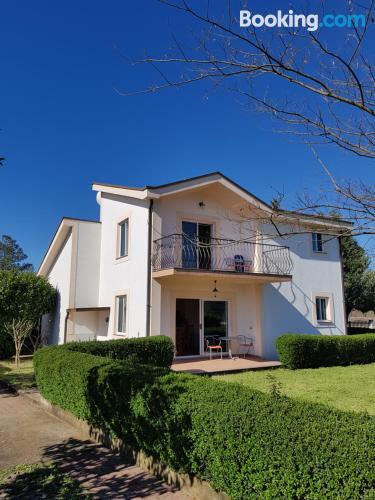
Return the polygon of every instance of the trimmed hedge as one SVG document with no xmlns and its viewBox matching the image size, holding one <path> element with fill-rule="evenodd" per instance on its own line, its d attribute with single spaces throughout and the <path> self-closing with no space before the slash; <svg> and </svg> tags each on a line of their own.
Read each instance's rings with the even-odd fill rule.
<svg viewBox="0 0 375 500">
<path fill-rule="evenodd" d="M 375 419 L 367 415 L 342 412 L 320 405 L 292 400 L 277 394 L 265 394 L 237 384 L 229 384 L 208 378 L 170 372 L 166 368 L 134 364 L 131 359 L 120 361 L 72 351 L 63 347 L 40 348 L 34 357 L 37 385 L 46 399 L 116 436 L 135 448 L 160 459 L 177 471 L 186 472 L 208 480 L 214 488 L 225 492 L 235 500 L 258 498 L 332 499 L 341 498 L 354 499 L 370 498 L 374 493 L 375 477 L 373 465 L 375 461 Z"/>
<path fill-rule="evenodd" d="M 300 334 L 287 334 L 281 336 L 276 339 L 276 348 L 283 365 L 291 369 L 310 368 L 356 364 L 362 364 L 375 362 L 375 334 L 370 335 L 368 334 L 352 336 L 331 336 Z"/>
<path fill-rule="evenodd" d="M 65 348 L 71 350 L 103 357 L 108 357 L 113 359 L 124 360 L 130 357 L 136 362 L 143 364 L 149 364 L 159 366 L 170 367 L 172 363 L 174 355 L 174 346 L 170 337 L 164 336 L 149 336 L 151 337 L 134 338 L 103 341 L 96 341 L 76 342 L 65 344 Z"/>
</svg>

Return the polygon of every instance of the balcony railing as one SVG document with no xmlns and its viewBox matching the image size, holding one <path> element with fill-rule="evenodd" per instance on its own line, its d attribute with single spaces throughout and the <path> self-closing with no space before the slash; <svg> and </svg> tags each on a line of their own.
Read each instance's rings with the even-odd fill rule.
<svg viewBox="0 0 375 500">
<path fill-rule="evenodd" d="M 180 269 L 244 273 L 257 274 L 290 275 L 292 270 L 292 263 L 289 252 L 289 247 L 273 245 L 217 238 L 199 239 L 193 239 L 182 234 L 173 234 L 154 241 L 152 263 L 154 272 L 166 269 Z"/>
</svg>

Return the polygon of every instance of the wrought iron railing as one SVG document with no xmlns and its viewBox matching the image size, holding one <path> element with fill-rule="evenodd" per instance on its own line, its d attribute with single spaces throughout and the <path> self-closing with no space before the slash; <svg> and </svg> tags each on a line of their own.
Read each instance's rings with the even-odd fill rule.
<svg viewBox="0 0 375 500">
<path fill-rule="evenodd" d="M 244 273 L 290 275 L 292 270 L 292 262 L 288 247 L 276 245 L 263 244 L 245 241 L 238 241 L 220 238 L 194 239 L 184 234 L 173 234 L 154 241 L 152 264 L 155 271 L 174 268 L 213 271 L 222 271 Z"/>
</svg>

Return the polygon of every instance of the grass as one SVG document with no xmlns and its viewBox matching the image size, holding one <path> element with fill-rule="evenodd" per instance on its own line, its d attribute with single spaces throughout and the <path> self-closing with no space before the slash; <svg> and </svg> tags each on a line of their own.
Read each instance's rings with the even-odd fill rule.
<svg viewBox="0 0 375 500">
<path fill-rule="evenodd" d="M 29 389 L 35 387 L 35 379 L 34 374 L 33 363 L 32 359 L 29 358 L 25 359 L 21 359 L 21 365 L 18 371 L 15 366 L 14 360 L 0 360 L 0 380 L 4 380 L 6 381 L 18 389 L 24 390 Z"/>
<path fill-rule="evenodd" d="M 63 500 L 88 499 L 92 497 L 86 493 L 80 488 L 79 484 L 68 476 L 61 474 L 54 465 L 32 464 L 23 464 L 0 471 L 0 497 L 11 498 L 17 498 L 17 500 L 42 499 L 42 498 Z"/>
<path fill-rule="evenodd" d="M 216 376 L 221 381 L 239 383 L 264 392 L 270 392 L 276 388 L 284 395 L 301 400 L 320 403 L 345 411 L 366 412 L 375 416 L 375 363 L 366 365 L 355 365 L 344 367 L 332 367 L 312 369 L 289 370 L 284 368 L 268 371 L 258 371 Z"/>
</svg>

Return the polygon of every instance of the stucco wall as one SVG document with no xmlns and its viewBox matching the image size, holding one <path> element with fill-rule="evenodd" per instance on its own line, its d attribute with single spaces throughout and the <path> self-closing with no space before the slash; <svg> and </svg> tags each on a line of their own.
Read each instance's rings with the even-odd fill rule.
<svg viewBox="0 0 375 500">
<path fill-rule="evenodd" d="M 160 284 L 154 279 L 154 291 L 160 293 L 161 301 L 153 305 L 152 327 L 151 331 L 152 335 L 165 334 L 175 340 L 176 308 L 176 298 L 192 298 L 204 300 L 223 300 L 228 301 L 228 334 L 232 336 L 242 334 L 255 338 L 255 353 L 260 354 L 262 347 L 260 324 L 260 299 L 261 285 L 229 282 L 225 279 L 219 280 L 217 284 L 219 291 L 216 295 L 212 293 L 214 283 L 212 278 L 208 277 L 204 279 L 189 277 L 176 277 L 168 283 L 160 279 Z"/>
<path fill-rule="evenodd" d="M 96 307 L 98 304 L 99 288 L 100 266 L 101 225 L 97 223 L 83 222 L 80 221 L 77 225 L 77 253 L 76 266 L 75 289 L 75 300 L 74 307 Z"/>
<path fill-rule="evenodd" d="M 127 311 L 128 315 L 128 333 L 130 337 L 144 336 L 146 332 L 147 248 L 148 226 L 148 201 L 131 199 L 113 195 L 102 194 L 100 202 L 100 219 L 102 223 L 100 262 L 100 272 L 99 305 L 104 307 L 109 306 L 111 310 L 108 331 L 108 338 L 112 338 L 114 334 L 114 328 L 115 294 L 128 293 Z M 117 238 L 117 224 L 129 216 L 129 257 L 121 259 L 116 259 Z"/>
<path fill-rule="evenodd" d="M 154 208 L 154 239 L 155 239 L 175 233 L 181 233 L 181 220 L 198 221 L 213 224 L 213 232 L 212 236 L 218 238 L 235 239 L 248 238 L 255 235 L 256 223 L 250 220 L 242 219 L 232 209 L 234 200 L 232 196 L 225 196 L 225 191 L 217 193 L 210 187 L 203 190 L 183 193 L 155 201 Z M 200 202 L 204 203 L 203 207 L 198 206 Z M 237 203 L 241 200 L 237 199 Z"/>
<path fill-rule="evenodd" d="M 273 242 L 289 246 L 293 263 L 293 278 L 291 283 L 268 284 L 263 286 L 262 295 L 262 317 L 264 340 L 264 357 L 276 358 L 274 343 L 277 336 L 288 332 L 330 335 L 345 334 L 345 325 L 339 243 L 336 238 L 327 237 L 328 241 L 324 245 L 324 253 L 320 254 L 312 252 L 311 234 L 296 234 L 282 240 L 275 237 Z M 333 322 L 325 325 L 315 322 L 315 303 L 313 299 L 314 295 L 320 293 L 331 294 L 333 302 Z M 272 234 L 273 229 L 268 226 L 263 229 L 266 234 Z M 295 228 L 282 227 L 283 232 L 295 230 Z"/>
<path fill-rule="evenodd" d="M 57 299 L 55 309 L 52 315 L 44 315 L 42 325 L 43 331 L 47 331 L 48 339 L 48 343 L 52 344 L 63 343 L 64 329 L 66 310 L 69 306 L 70 276 L 72 253 L 72 232 L 70 231 L 57 257 L 51 267 L 47 276 L 51 285 L 57 289 Z"/>
</svg>

